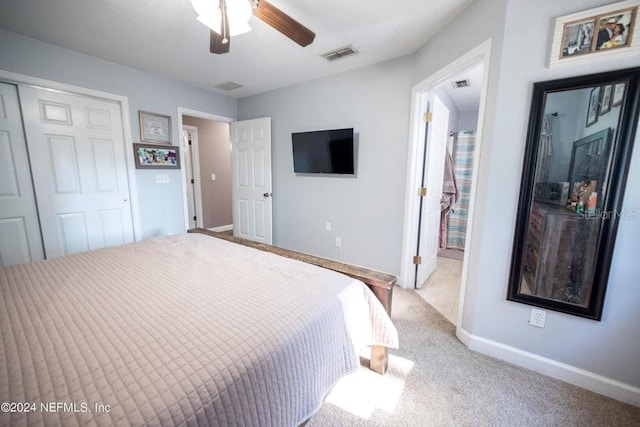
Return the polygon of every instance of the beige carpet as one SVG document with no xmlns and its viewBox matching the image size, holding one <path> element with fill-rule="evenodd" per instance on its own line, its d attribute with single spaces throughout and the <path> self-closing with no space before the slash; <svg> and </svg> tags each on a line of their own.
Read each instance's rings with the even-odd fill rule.
<svg viewBox="0 0 640 427">
<path fill-rule="evenodd" d="M 640 408 L 619 402 L 545 376 L 470 351 L 456 339 L 454 326 L 413 291 L 396 288 L 394 292 L 393 319 L 399 331 L 401 349 L 391 352 L 389 372 L 383 377 L 364 368 L 339 382 L 329 395 L 316 415 L 308 422 L 307 427 L 316 426 L 582 426 L 640 426 Z"/>
</svg>

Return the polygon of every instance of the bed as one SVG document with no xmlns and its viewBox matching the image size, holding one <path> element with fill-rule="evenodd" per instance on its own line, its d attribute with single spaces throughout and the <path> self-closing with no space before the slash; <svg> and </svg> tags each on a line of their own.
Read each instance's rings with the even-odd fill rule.
<svg viewBox="0 0 640 427">
<path fill-rule="evenodd" d="M 263 425 L 296 426 L 308 419 L 317 409 L 335 381 L 359 367 L 359 351 L 368 346 L 397 348 L 397 333 L 381 303 L 363 282 L 329 270 L 200 233 L 165 237 L 39 262 L 0 269 L 0 403 L 0 425 Z"/>
</svg>

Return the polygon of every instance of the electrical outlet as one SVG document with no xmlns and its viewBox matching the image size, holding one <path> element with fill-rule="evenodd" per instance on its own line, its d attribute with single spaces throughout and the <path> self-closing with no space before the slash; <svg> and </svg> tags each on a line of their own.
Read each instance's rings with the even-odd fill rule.
<svg viewBox="0 0 640 427">
<path fill-rule="evenodd" d="M 543 328 L 545 327 L 546 316 L 546 312 L 542 310 L 536 309 L 531 309 L 529 324 L 536 327 Z"/>
<path fill-rule="evenodd" d="M 340 237 L 336 237 L 336 247 L 340 247 L 342 246 L 342 242 Z"/>
<path fill-rule="evenodd" d="M 332 226 L 331 222 L 327 221 L 325 224 L 325 231 L 329 232 L 330 230 L 331 232 L 331 226 Z"/>
</svg>

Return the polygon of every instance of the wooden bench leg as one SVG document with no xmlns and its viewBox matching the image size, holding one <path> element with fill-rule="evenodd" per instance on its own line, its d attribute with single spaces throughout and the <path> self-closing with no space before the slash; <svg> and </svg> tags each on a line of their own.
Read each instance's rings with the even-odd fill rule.
<svg viewBox="0 0 640 427">
<path fill-rule="evenodd" d="M 380 374 L 385 374 L 388 366 L 388 347 L 374 345 L 371 348 L 370 369 Z"/>
</svg>

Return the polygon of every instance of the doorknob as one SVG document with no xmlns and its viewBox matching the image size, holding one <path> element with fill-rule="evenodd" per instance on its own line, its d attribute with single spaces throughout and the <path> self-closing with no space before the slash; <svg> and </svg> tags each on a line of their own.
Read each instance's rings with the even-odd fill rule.
<svg viewBox="0 0 640 427">
<path fill-rule="evenodd" d="M 263 197 L 267 198 L 272 196 L 272 193 L 265 193 L 264 192 Z"/>
</svg>

